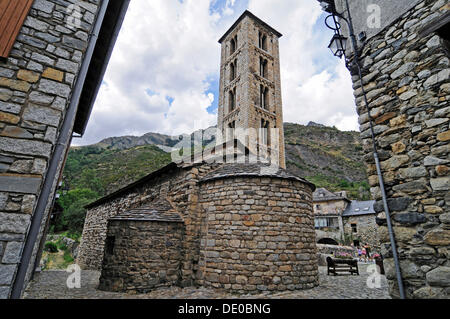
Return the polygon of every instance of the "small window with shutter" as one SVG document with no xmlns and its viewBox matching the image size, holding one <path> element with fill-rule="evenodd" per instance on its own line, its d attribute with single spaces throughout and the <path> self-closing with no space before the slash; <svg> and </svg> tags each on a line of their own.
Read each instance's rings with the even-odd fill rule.
<svg viewBox="0 0 450 319">
<path fill-rule="evenodd" d="M 32 5 L 33 0 L 0 0 L 0 59 L 6 59 L 10 52 L 21 28 L 25 20 Z"/>
</svg>

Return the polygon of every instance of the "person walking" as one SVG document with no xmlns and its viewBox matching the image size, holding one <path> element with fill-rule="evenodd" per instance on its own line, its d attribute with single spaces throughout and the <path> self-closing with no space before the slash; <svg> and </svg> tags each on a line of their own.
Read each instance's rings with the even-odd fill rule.
<svg viewBox="0 0 450 319">
<path fill-rule="evenodd" d="M 366 243 L 365 249 L 366 251 L 366 255 L 369 262 L 371 261 L 370 248 L 369 244 Z"/>
</svg>

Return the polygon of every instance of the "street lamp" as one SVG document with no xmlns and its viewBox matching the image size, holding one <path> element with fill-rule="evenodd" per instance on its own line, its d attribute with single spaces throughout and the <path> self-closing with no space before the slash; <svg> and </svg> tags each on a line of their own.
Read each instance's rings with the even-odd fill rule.
<svg viewBox="0 0 450 319">
<path fill-rule="evenodd" d="M 370 113 L 370 109 L 362 78 L 362 72 L 360 62 L 360 53 L 355 35 L 349 7 L 348 0 L 345 0 L 347 19 L 343 14 L 338 12 L 334 0 L 318 0 L 323 10 L 330 14 L 325 18 L 325 23 L 327 27 L 335 32 L 329 46 L 334 55 L 340 58 L 344 55 L 346 65 L 352 73 L 356 70 L 358 74 L 369 122 L 371 135 L 373 146 L 373 154 L 376 166 L 380 187 L 384 209 L 386 216 L 386 221 L 389 233 L 396 274 L 400 297 L 405 299 L 399 261 L 396 247 L 395 238 L 392 226 L 383 177 L 376 145 L 375 136 L 372 117 Z M 346 47 L 346 39 L 340 32 L 341 28 L 340 21 L 346 21 L 354 52 L 354 56 L 351 62 L 345 55 Z M 334 24 L 332 25 L 327 21 L 332 18 Z M 365 38 L 362 32 L 362 38 Z"/>
<path fill-rule="evenodd" d="M 319 0 L 321 6 L 323 10 L 329 13 L 331 13 L 336 12 L 336 8 L 335 5 L 334 0 Z"/>
<path fill-rule="evenodd" d="M 331 40 L 329 45 L 328 48 L 332 51 L 333 55 L 338 57 L 341 58 L 345 53 L 346 48 L 347 38 L 339 34 L 335 34 Z"/>
</svg>

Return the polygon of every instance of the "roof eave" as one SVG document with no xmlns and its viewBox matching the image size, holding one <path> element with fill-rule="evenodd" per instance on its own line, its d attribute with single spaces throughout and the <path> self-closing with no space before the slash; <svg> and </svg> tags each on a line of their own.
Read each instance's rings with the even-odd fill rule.
<svg viewBox="0 0 450 319">
<path fill-rule="evenodd" d="M 243 13 L 235 22 L 225 33 L 219 40 L 220 41 L 217 42 L 222 43 L 224 40 L 239 23 L 247 16 L 248 16 L 252 18 L 265 27 L 274 33 L 278 38 L 282 37 L 282 34 L 269 25 L 265 22 L 256 16 L 248 10 L 245 10 Z"/>
<path fill-rule="evenodd" d="M 98 37 L 94 53 L 83 88 L 79 103 L 76 117 L 74 125 L 74 132 L 83 135 L 86 129 L 87 124 L 91 114 L 93 106 L 102 83 L 103 79 L 105 73 L 126 14 L 129 4 L 131 0 L 124 0 L 120 1 L 111 1 L 108 7 L 104 21 Z"/>
</svg>

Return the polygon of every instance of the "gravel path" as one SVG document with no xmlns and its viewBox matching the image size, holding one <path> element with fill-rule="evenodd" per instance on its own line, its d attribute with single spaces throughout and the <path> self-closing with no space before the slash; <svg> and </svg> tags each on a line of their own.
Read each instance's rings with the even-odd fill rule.
<svg viewBox="0 0 450 319">
<path fill-rule="evenodd" d="M 181 288 L 177 287 L 161 288 L 147 294 L 134 295 L 122 293 L 115 293 L 96 290 L 100 273 L 96 271 L 82 271 L 81 276 L 81 289 L 67 289 L 66 282 L 69 273 L 62 271 L 45 271 L 37 274 L 26 290 L 24 297 L 26 299 L 232 299 L 237 298 L 241 299 L 252 298 L 264 299 L 268 298 L 281 299 L 285 298 L 290 299 L 390 299 L 387 288 L 387 282 L 385 276 L 381 276 L 381 288 L 369 288 L 366 283 L 370 273 L 367 272 L 367 264 L 359 264 L 360 276 L 352 275 L 328 276 L 326 273 L 326 267 L 319 267 L 320 277 L 319 279 L 320 285 L 312 289 L 299 291 L 292 291 L 260 294 L 256 295 L 232 295 L 220 290 L 201 288 Z"/>
</svg>

